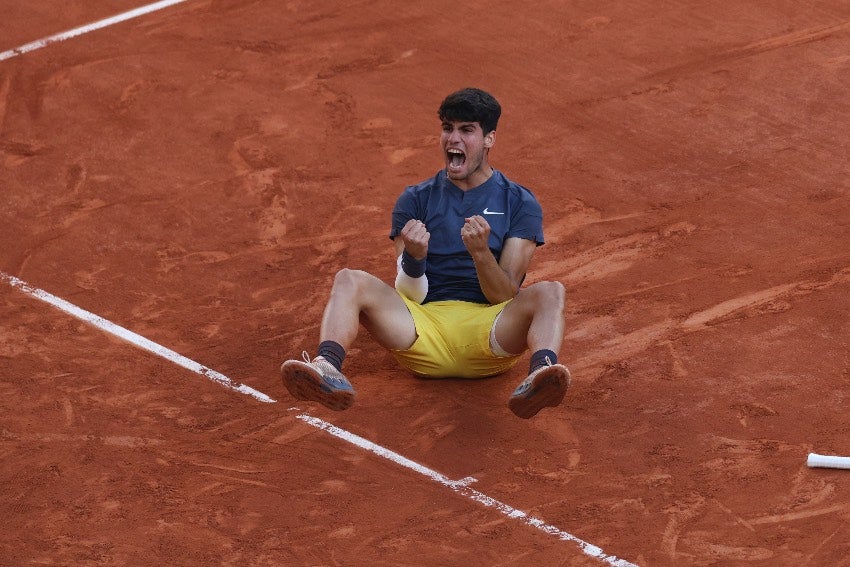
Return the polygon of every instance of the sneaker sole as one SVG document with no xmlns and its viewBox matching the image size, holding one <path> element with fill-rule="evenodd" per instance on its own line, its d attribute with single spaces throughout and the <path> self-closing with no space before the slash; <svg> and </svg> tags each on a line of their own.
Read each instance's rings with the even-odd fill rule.
<svg viewBox="0 0 850 567">
<path fill-rule="evenodd" d="M 517 396 L 513 396 L 509 399 L 508 406 L 514 414 L 523 419 L 528 419 L 534 416 L 542 409 L 546 407 L 557 407 L 563 400 L 571 380 L 570 372 L 563 366 L 557 365 L 546 369 L 535 376 L 530 389 L 524 394 Z"/>
<path fill-rule="evenodd" d="M 308 365 L 298 361 L 285 361 L 281 367 L 281 372 L 283 383 L 292 396 L 299 400 L 312 401 L 318 402 L 332 410 L 341 411 L 349 408 L 353 405 L 355 396 L 354 392 L 330 388 L 322 379 L 321 375 Z"/>
</svg>

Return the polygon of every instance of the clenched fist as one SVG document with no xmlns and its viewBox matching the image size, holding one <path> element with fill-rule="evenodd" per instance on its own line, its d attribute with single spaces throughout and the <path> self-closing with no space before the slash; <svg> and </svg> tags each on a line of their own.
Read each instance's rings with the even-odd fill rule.
<svg viewBox="0 0 850 567">
<path fill-rule="evenodd" d="M 461 230 L 461 237 L 468 251 L 474 256 L 478 253 L 489 252 L 489 235 L 491 231 L 489 223 L 481 215 L 476 215 L 465 219 L 465 223 Z"/>
<path fill-rule="evenodd" d="M 428 243 L 430 238 L 430 234 L 427 230 L 425 224 L 416 219 L 411 219 L 404 226 L 400 234 L 405 246 L 405 250 L 416 259 L 420 260 L 426 257 L 428 249 Z"/>
</svg>

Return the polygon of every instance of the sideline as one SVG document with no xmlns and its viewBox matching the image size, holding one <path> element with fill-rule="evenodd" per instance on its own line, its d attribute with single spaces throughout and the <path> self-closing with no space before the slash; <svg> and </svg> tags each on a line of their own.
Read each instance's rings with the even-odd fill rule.
<svg viewBox="0 0 850 567">
<path fill-rule="evenodd" d="M 602 549 L 552 525 L 525 513 L 469 487 L 476 479 L 469 477 L 456 481 L 357 435 L 307 414 L 298 414 L 296 418 L 331 435 L 416 472 L 475 502 L 496 510 L 508 518 L 520 520 L 527 525 L 538 529 L 561 540 L 575 543 L 583 553 L 593 558 L 617 567 L 638 567 L 627 561 L 604 553 Z M 277 403 L 265 394 L 247 386 L 235 383 L 229 378 L 120 326 L 27 283 L 20 279 L 0 271 L 0 280 L 30 296 L 143 349 L 208 378 L 229 389 L 252 397 L 264 403 Z"/>
<path fill-rule="evenodd" d="M 26 44 L 0 53 L 0 61 L 8 59 L 45 47 L 50 44 L 62 41 L 122 22 L 187 1 L 188 0 L 163 0 L 144 6 L 107 18 L 41 39 Z"/>
</svg>

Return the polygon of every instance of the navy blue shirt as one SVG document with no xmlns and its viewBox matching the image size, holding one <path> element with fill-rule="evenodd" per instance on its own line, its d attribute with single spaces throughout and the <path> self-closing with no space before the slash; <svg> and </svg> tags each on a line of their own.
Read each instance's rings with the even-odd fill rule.
<svg viewBox="0 0 850 567">
<path fill-rule="evenodd" d="M 489 303 L 480 286 L 473 261 L 463 242 L 460 234 L 466 218 L 476 215 L 484 217 L 490 225 L 489 246 L 498 263 L 506 239 L 516 237 L 532 240 L 539 246 L 544 243 L 542 224 L 542 208 L 530 190 L 511 181 L 496 169 L 489 179 L 480 186 L 464 191 L 455 186 L 447 177 L 444 169 L 435 176 L 419 184 L 407 187 L 399 197 L 393 210 L 390 238 L 396 238 L 410 218 L 423 221 L 430 234 L 428 246 L 426 274 L 429 284 L 428 294 L 423 302 L 447 300 L 460 300 L 478 303 Z"/>
</svg>

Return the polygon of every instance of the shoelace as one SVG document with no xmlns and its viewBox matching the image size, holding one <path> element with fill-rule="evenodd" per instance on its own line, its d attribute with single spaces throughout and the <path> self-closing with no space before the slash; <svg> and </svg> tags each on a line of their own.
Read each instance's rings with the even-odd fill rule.
<svg viewBox="0 0 850 567">
<path fill-rule="evenodd" d="M 546 356 L 544 360 L 545 364 L 534 369 L 525 380 L 526 382 L 530 381 L 531 377 L 538 371 L 542 368 L 554 366 L 553 365 L 549 356 Z"/>
<path fill-rule="evenodd" d="M 528 389 L 533 379 L 533 377 L 541 368 L 554 366 L 553 365 L 549 356 L 545 356 L 545 365 L 540 366 L 530 373 L 527 377 L 516 389 L 515 393 L 521 393 Z"/>
<path fill-rule="evenodd" d="M 320 358 L 317 355 L 316 359 L 311 359 L 309 354 L 306 350 L 302 352 L 302 359 L 308 364 L 317 368 L 321 372 L 322 377 L 335 383 L 342 385 L 346 382 L 339 371 L 322 357 L 321 360 L 316 360 Z"/>
</svg>

